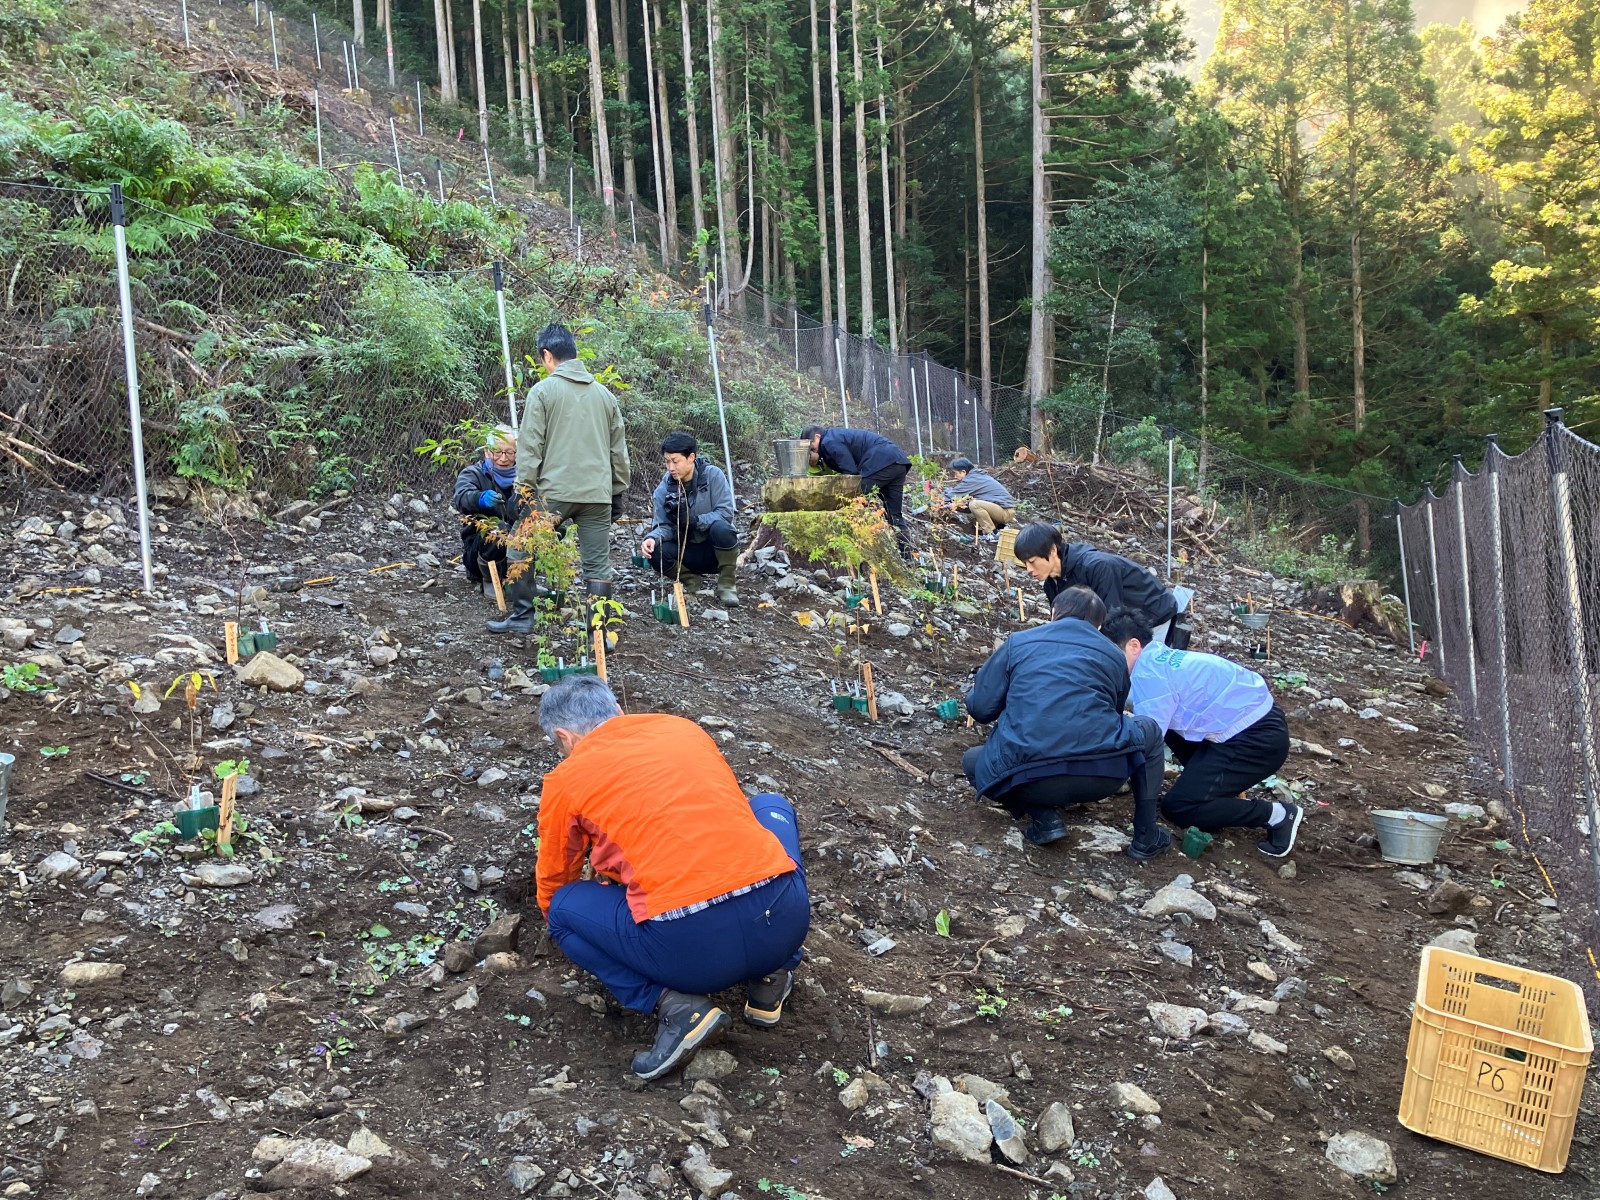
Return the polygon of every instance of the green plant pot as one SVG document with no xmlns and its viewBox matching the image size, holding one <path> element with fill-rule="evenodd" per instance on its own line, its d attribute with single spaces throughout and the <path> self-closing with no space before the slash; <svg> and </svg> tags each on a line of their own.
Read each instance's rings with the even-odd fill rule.
<svg viewBox="0 0 1600 1200">
<path fill-rule="evenodd" d="M 847 593 L 844 598 L 846 609 L 855 610 L 860 608 L 866 599 L 865 595 Z"/>
<path fill-rule="evenodd" d="M 214 805 L 198 809 L 181 809 L 175 811 L 174 820 L 182 836 L 187 840 L 193 840 L 199 838 L 202 832 L 208 830 L 217 830 L 219 826 L 219 807 Z"/>
<path fill-rule="evenodd" d="M 1182 852 L 1192 858 L 1199 858 L 1204 851 L 1212 845 L 1213 836 L 1191 825 L 1185 832 L 1182 841 Z"/>
<path fill-rule="evenodd" d="M 946 721 L 954 720 L 960 716 L 960 701 L 956 699 L 948 699 L 939 703 L 936 710 L 940 718 Z"/>
<path fill-rule="evenodd" d="M 279 645 L 278 634 L 270 632 L 258 632 L 253 635 L 254 652 L 269 651 L 275 651 Z"/>
<path fill-rule="evenodd" d="M 673 624 L 678 623 L 677 613 L 669 604 L 662 602 L 654 605 L 652 609 L 655 619 L 662 623 Z"/>
<path fill-rule="evenodd" d="M 539 667 L 539 674 L 542 682 L 549 684 L 553 684 L 559 681 L 563 674 L 561 668 L 555 667 Z"/>
<path fill-rule="evenodd" d="M 834 710 L 841 713 L 851 711 L 852 707 L 852 697 L 848 695 L 833 695 L 832 702 Z"/>
<path fill-rule="evenodd" d="M 852 697 L 851 702 L 852 708 L 859 713 L 867 713 L 869 706 L 868 701 L 866 697 Z"/>
<path fill-rule="evenodd" d="M 237 652 L 241 661 L 254 653 L 257 648 L 256 643 L 256 635 L 251 632 L 241 632 L 237 639 Z"/>
<path fill-rule="evenodd" d="M 598 670 L 597 665 L 592 664 L 585 666 L 576 666 L 568 668 L 566 672 L 569 675 L 598 675 Z"/>
<path fill-rule="evenodd" d="M 648 569 L 651 564 L 650 559 L 646 556 L 638 554 L 633 554 L 630 561 L 635 568 Z"/>
</svg>

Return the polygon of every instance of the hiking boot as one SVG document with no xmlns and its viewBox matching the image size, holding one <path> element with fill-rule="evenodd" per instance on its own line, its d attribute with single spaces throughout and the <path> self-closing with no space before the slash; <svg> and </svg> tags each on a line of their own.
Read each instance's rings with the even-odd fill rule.
<svg viewBox="0 0 1600 1200">
<path fill-rule="evenodd" d="M 1166 830 L 1158 828 L 1150 838 L 1143 840 L 1136 837 L 1124 853 L 1139 862 L 1149 861 L 1165 853 L 1171 846 L 1171 836 Z"/>
<path fill-rule="evenodd" d="M 1286 857 L 1292 852 L 1304 814 L 1303 807 L 1290 803 L 1284 803 L 1286 815 L 1283 820 L 1268 828 L 1268 836 L 1258 844 L 1258 850 L 1266 856 L 1282 858 Z"/>
<path fill-rule="evenodd" d="M 746 1002 L 743 1015 L 746 1022 L 760 1028 L 772 1028 L 778 1026 L 784 1002 L 791 993 L 794 982 L 794 972 L 787 970 L 780 970 L 746 983 Z"/>
<path fill-rule="evenodd" d="M 708 996 L 686 994 L 668 989 L 663 991 L 656 1009 L 658 1024 L 655 1040 L 650 1049 L 633 1055 L 632 1071 L 644 1081 L 654 1080 L 681 1066 L 701 1047 L 723 1031 L 731 1022 L 727 1013 L 713 1004 Z"/>
<path fill-rule="evenodd" d="M 533 633 L 534 625 L 535 603 L 531 572 L 525 570 L 516 581 L 503 589 L 508 603 L 508 611 L 503 618 L 487 621 L 485 627 L 488 632 L 527 635 Z"/>
<path fill-rule="evenodd" d="M 1054 842 L 1066 836 L 1067 830 L 1060 812 L 1057 808 L 1036 811 L 1030 824 L 1023 834 L 1026 840 L 1035 846 L 1043 846 Z"/>
<path fill-rule="evenodd" d="M 736 570 L 738 553 L 737 546 L 726 549 L 714 549 L 718 566 L 718 576 L 714 587 L 715 597 L 718 603 L 728 607 L 738 606 L 740 602 L 736 587 Z"/>
</svg>

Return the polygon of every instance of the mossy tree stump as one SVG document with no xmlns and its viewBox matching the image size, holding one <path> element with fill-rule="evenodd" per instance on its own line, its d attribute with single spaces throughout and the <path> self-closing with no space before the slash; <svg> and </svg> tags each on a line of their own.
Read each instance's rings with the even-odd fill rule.
<svg viewBox="0 0 1600 1200">
<path fill-rule="evenodd" d="M 776 477 L 768 480 L 762 487 L 762 505 L 770 512 L 830 511 L 839 509 L 861 495 L 861 479 L 854 475 L 830 474 L 821 476 Z"/>
</svg>

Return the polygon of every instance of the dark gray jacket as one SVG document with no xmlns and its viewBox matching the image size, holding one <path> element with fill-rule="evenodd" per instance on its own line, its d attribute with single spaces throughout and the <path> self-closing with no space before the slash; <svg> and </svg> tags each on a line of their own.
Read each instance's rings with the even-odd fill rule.
<svg viewBox="0 0 1600 1200">
<path fill-rule="evenodd" d="M 695 474 L 687 484 L 681 484 L 666 472 L 653 494 L 653 526 L 646 536 L 667 544 L 684 544 L 704 541 L 712 524 L 720 520 L 732 526 L 734 522 L 733 495 L 727 477 L 720 468 L 697 458 Z"/>
<path fill-rule="evenodd" d="M 1015 508 L 1015 499 L 1001 483 L 983 471 L 970 470 L 963 479 L 944 488 L 944 494 L 947 500 L 964 497 L 996 504 L 1006 509 Z"/>
<path fill-rule="evenodd" d="M 1178 612 L 1177 599 L 1152 571 L 1122 556 L 1097 550 L 1087 543 L 1066 544 L 1061 576 L 1044 580 L 1046 599 L 1052 602 L 1060 591 L 1073 586 L 1087 586 L 1097 594 L 1110 612 L 1122 607 L 1142 609 L 1156 627 L 1175 618 Z"/>
</svg>

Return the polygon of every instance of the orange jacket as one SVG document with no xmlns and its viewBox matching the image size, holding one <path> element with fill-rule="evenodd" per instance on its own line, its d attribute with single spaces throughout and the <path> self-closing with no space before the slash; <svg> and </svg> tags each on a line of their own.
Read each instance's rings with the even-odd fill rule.
<svg viewBox="0 0 1600 1200">
<path fill-rule="evenodd" d="M 795 865 L 775 835 L 758 823 L 733 773 L 711 738 L 696 723 L 667 714 L 615 716 L 582 739 L 568 758 L 545 776 L 539 818 L 537 901 L 546 914 L 557 888 L 579 879 L 585 857 L 598 874 L 624 886 L 635 923 L 795 870 Z"/>
</svg>

